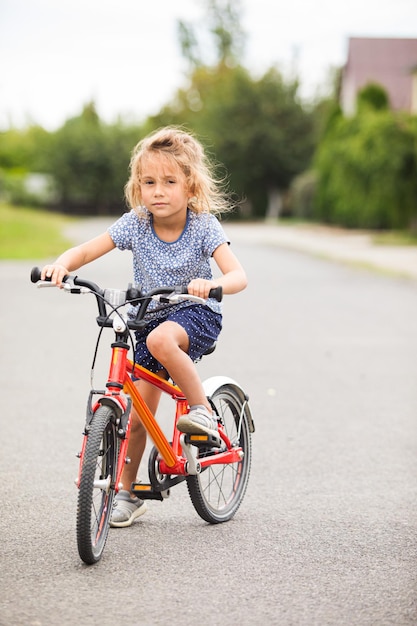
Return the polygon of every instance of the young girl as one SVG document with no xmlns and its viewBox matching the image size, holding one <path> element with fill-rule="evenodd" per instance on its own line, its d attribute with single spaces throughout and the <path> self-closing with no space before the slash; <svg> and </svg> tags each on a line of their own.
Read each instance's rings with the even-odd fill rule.
<svg viewBox="0 0 417 626">
<path fill-rule="evenodd" d="M 247 283 L 244 270 L 230 248 L 226 235 L 214 214 L 229 208 L 213 176 L 200 143 L 188 133 L 174 128 L 164 128 L 144 139 L 135 147 L 130 165 L 130 177 L 125 190 L 127 202 L 131 208 L 104 233 L 89 241 L 66 251 L 52 264 L 46 265 L 42 271 L 42 278 L 48 277 L 58 286 L 62 286 L 63 277 L 115 248 L 132 250 L 134 279 L 145 293 L 157 286 L 187 284 L 189 293 L 207 299 L 211 288 L 221 286 L 224 294 L 234 294 L 245 288 Z M 178 429 L 186 434 L 217 433 L 217 423 L 206 397 L 194 363 L 214 342 L 220 333 L 222 320 L 220 304 L 210 297 L 205 305 L 185 301 L 164 311 L 148 312 L 146 329 L 136 333 L 135 361 L 161 376 L 171 377 L 184 393 L 190 407 L 189 413 L 178 420 Z M 146 433 L 137 415 L 133 413 L 128 455 L 132 462 L 126 465 L 122 475 L 123 488 L 116 496 L 111 525 L 115 527 L 130 526 L 134 520 L 146 511 L 146 503 L 130 494 L 131 483 L 135 481 L 146 442 Z M 141 379 L 136 384 L 152 412 L 156 414 L 161 392 Z M 212 256 L 223 275 L 214 281 L 210 265 Z"/>
</svg>

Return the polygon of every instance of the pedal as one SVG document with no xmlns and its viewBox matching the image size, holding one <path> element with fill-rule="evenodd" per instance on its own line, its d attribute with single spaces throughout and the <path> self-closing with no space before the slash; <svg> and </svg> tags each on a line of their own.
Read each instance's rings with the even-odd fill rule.
<svg viewBox="0 0 417 626">
<path fill-rule="evenodd" d="M 131 488 L 131 493 L 143 500 L 149 499 L 162 501 L 169 495 L 168 493 L 158 492 L 153 490 L 152 485 L 148 484 L 140 483 L 132 483 Z"/>
<path fill-rule="evenodd" d="M 195 446 L 199 448 L 217 448 L 221 447 L 222 440 L 221 440 L 220 436 L 206 433 L 208 434 L 186 434 L 185 437 L 184 442 L 191 445 Z"/>
</svg>

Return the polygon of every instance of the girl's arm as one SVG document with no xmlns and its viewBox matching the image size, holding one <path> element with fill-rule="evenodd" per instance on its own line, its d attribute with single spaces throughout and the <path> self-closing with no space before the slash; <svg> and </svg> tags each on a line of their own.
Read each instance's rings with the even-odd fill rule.
<svg viewBox="0 0 417 626">
<path fill-rule="evenodd" d="M 115 248 L 115 245 L 109 234 L 106 232 L 97 237 L 75 247 L 69 249 L 62 254 L 58 258 L 54 263 L 45 265 L 42 270 L 41 275 L 41 279 L 51 278 L 51 282 L 61 287 L 64 276 L 86 264 L 91 262 Z"/>
<path fill-rule="evenodd" d="M 189 293 L 199 296 L 203 298 L 207 298 L 211 288 L 219 286 L 222 286 L 224 294 L 234 294 L 244 289 L 247 285 L 247 278 L 244 270 L 237 258 L 231 250 L 229 244 L 225 243 L 217 247 L 213 254 L 214 259 L 219 268 L 222 273 L 221 277 L 210 281 L 202 279 L 194 279 L 188 286 Z"/>
</svg>

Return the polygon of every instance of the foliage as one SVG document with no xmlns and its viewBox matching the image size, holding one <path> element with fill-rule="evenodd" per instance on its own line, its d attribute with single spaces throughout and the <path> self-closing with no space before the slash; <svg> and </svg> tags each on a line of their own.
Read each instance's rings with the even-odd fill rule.
<svg viewBox="0 0 417 626">
<path fill-rule="evenodd" d="M 109 126 L 101 123 L 93 104 L 86 106 L 80 116 L 69 120 L 54 134 L 51 146 L 50 172 L 54 174 L 60 197 L 59 204 L 60 209 L 65 211 L 89 214 L 107 214 L 113 212 L 121 213 L 124 207 L 123 190 L 127 177 L 131 149 L 137 141 L 137 130 L 121 125 Z"/>
<path fill-rule="evenodd" d="M 29 129 L 25 132 L 9 131 L 0 150 L 0 168 L 4 167 L 3 192 L 16 201 L 32 200 L 26 193 L 26 177 L 29 172 L 49 174 L 54 178 L 54 207 L 62 211 L 81 214 L 118 213 L 124 210 L 123 188 L 126 183 L 131 150 L 142 136 L 156 127 L 168 124 L 184 125 L 195 132 L 211 153 L 215 148 L 215 159 L 224 164 L 230 175 L 230 186 L 246 204 L 249 214 L 266 215 L 268 200 L 282 194 L 289 186 L 292 178 L 307 167 L 313 151 L 313 121 L 311 115 L 302 108 L 297 96 L 298 84 L 296 80 L 286 82 L 278 71 L 272 68 L 259 78 L 254 78 L 238 63 L 245 40 L 239 19 L 241 12 L 241 0 L 203 0 L 206 10 L 203 24 L 179 23 L 179 36 L 183 54 L 189 63 L 188 86 L 178 91 L 174 100 L 140 126 L 128 127 L 121 123 L 110 126 L 100 121 L 93 103 L 87 104 L 80 115 L 69 120 L 55 133 L 41 133 L 41 129 Z M 214 62 L 207 60 L 214 51 Z M 226 176 L 224 170 L 218 172 L 220 177 Z"/>
<path fill-rule="evenodd" d="M 271 68 L 260 78 L 253 78 L 246 69 L 239 64 L 245 37 L 240 24 L 241 2 L 225 0 L 205 0 L 207 17 L 204 23 L 214 41 L 217 61 L 209 65 L 201 52 L 204 33 L 198 30 L 198 25 L 179 23 L 180 38 L 183 54 L 189 62 L 191 69 L 187 88 L 178 91 L 174 100 L 152 119 L 155 126 L 173 123 L 184 125 L 195 131 L 209 150 L 215 148 L 216 161 L 223 163 L 230 175 L 230 186 L 240 199 L 244 199 L 249 214 L 263 216 L 270 207 L 274 197 L 281 196 L 288 188 L 293 177 L 305 169 L 309 163 L 314 149 L 314 127 L 312 115 L 303 108 L 298 99 L 298 83 L 295 79 L 286 82 L 276 68 Z"/>
<path fill-rule="evenodd" d="M 23 131 L 12 129 L 2 134 L 0 145 L 0 193 L 3 198 L 15 203 L 48 206 L 63 212 L 89 215 L 115 213 L 119 214 L 125 210 L 123 189 L 127 179 L 131 150 L 140 138 L 140 128 L 119 123 L 112 125 L 106 125 L 99 119 L 93 103 L 89 103 L 83 109 L 80 115 L 70 119 L 56 132 L 50 133 L 38 127 L 31 127 Z M 32 191 L 34 172 L 40 180 L 40 174 L 44 175 L 44 188 L 35 195 Z"/>
<path fill-rule="evenodd" d="M 360 109 L 354 118 L 345 118 L 341 115 L 334 118 L 318 149 L 315 162 L 319 178 L 316 206 L 314 217 L 323 221 L 353 227 L 381 229 L 398 228 L 408 228 L 415 222 L 417 215 L 417 159 L 416 144 L 417 136 L 409 116 L 395 114 L 388 110 L 376 110 L 369 107 Z"/>
<path fill-rule="evenodd" d="M 11 170 L 22 173 L 28 171 L 41 171 L 45 164 L 45 155 L 48 150 L 48 146 L 50 137 L 48 132 L 41 127 L 37 126 L 32 126 L 27 129 L 22 130 L 13 128 L 7 131 L 0 132 L 0 169 L 5 170 Z"/>
<path fill-rule="evenodd" d="M 0 195 L 16 204 L 37 204 L 37 197 L 31 193 L 30 185 L 26 184 L 28 175 L 32 172 L 40 172 L 46 166 L 48 149 L 50 138 L 49 133 L 39 126 L 32 126 L 25 130 L 13 129 L 0 133 Z"/>
<path fill-rule="evenodd" d="M 369 108 L 375 111 L 389 110 L 389 102 L 388 95 L 384 87 L 375 83 L 368 83 L 365 87 L 360 90 L 357 97 L 357 106 L 359 113 Z"/>
<path fill-rule="evenodd" d="M 298 82 L 286 83 L 276 69 L 272 68 L 259 79 L 255 79 L 241 66 L 231 68 L 225 64 L 220 64 L 216 68 L 200 67 L 193 72 L 189 87 L 185 90 L 179 90 L 174 101 L 151 120 L 157 126 L 172 123 L 185 125 L 198 134 L 209 151 L 215 147 L 215 159 L 224 165 L 230 174 L 230 185 L 239 197 L 249 200 L 255 215 L 265 215 L 268 190 L 276 188 L 281 191 L 288 189 L 292 178 L 307 167 L 313 151 L 313 124 L 311 114 L 306 112 L 297 99 Z"/>
<path fill-rule="evenodd" d="M 42 207 L 53 205 L 56 201 L 57 197 L 55 179 L 51 176 L 44 174 L 23 171 L 19 169 L 11 170 L 0 170 L 0 189 L 3 199 L 15 205 L 43 206 Z"/>
<path fill-rule="evenodd" d="M 244 46 L 245 35 L 241 27 L 240 16 L 242 12 L 242 0 L 204 0 L 205 10 L 204 21 L 202 25 L 188 23 L 182 20 L 178 21 L 178 36 L 183 56 L 188 61 L 191 72 L 198 67 L 224 65 L 231 67 L 238 65 Z M 214 49 L 215 59 L 211 61 L 206 49 L 211 47 L 204 44 L 204 33 L 207 29 L 214 43 Z"/>
<path fill-rule="evenodd" d="M 64 212 L 82 214 L 120 214 L 125 208 L 123 189 L 127 179 L 131 150 L 143 136 L 157 127 L 169 124 L 181 125 L 195 132 L 215 161 L 225 165 L 217 170 L 218 178 L 228 179 L 243 216 L 261 216 L 278 214 L 284 198 L 290 197 L 290 209 L 295 216 L 353 227 L 376 228 L 417 229 L 417 117 L 390 112 L 387 94 L 379 84 L 368 84 L 359 94 L 356 116 L 344 118 L 338 102 L 341 72 L 334 76 L 335 97 L 322 100 L 308 110 L 298 98 L 298 82 L 295 77 L 287 81 L 274 66 L 259 77 L 254 77 L 239 63 L 245 39 L 239 18 L 242 11 L 242 0 L 200 0 L 206 9 L 202 24 L 178 23 L 179 43 L 189 66 L 187 83 L 161 111 L 140 125 L 115 124 L 107 125 L 100 120 L 92 102 L 86 105 L 79 116 L 69 119 L 57 132 L 49 133 L 36 125 L 21 131 L 13 128 L 0 134 L 0 196 L 16 203 L 41 204 Z"/>
<path fill-rule="evenodd" d="M 120 213 L 125 209 L 123 189 L 127 179 L 131 150 L 143 135 L 157 127 L 168 124 L 184 125 L 195 132 L 211 153 L 215 147 L 214 159 L 223 164 L 230 175 L 230 186 L 240 199 L 245 198 L 255 215 L 265 215 L 268 190 L 286 191 L 292 178 L 307 167 L 313 150 L 313 117 L 303 109 L 297 98 L 297 81 L 286 83 L 278 71 L 272 68 L 259 79 L 253 78 L 246 69 L 221 62 L 217 67 L 198 66 L 193 70 L 188 87 L 177 92 L 174 100 L 157 115 L 149 118 L 142 126 L 106 125 L 99 119 L 93 103 L 86 105 L 80 115 L 69 120 L 53 134 L 38 128 L 31 128 L 24 132 L 12 130 L 6 133 L 0 149 L 0 164 L 4 169 L 0 181 L 0 191 L 14 202 L 49 203 L 62 212 L 82 214 L 97 214 Z M 53 194 L 36 199 L 26 192 L 26 179 L 30 172 L 48 174 L 53 177 Z M 218 173 L 221 178 L 226 174 L 224 169 Z"/>
</svg>

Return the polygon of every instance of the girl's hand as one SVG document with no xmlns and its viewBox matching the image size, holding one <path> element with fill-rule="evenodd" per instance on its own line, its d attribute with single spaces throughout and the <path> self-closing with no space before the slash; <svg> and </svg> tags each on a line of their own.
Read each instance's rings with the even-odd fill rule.
<svg viewBox="0 0 417 626">
<path fill-rule="evenodd" d="M 214 288 L 218 286 L 214 281 L 203 279 L 193 279 L 188 285 L 188 294 L 198 296 L 206 300 L 209 296 L 210 289 Z"/>
<path fill-rule="evenodd" d="M 50 264 L 45 266 L 44 266 L 41 272 L 41 279 L 44 280 L 47 278 L 51 278 L 51 283 L 59 287 L 62 287 L 64 277 L 70 273 L 67 268 L 60 264 Z"/>
</svg>

